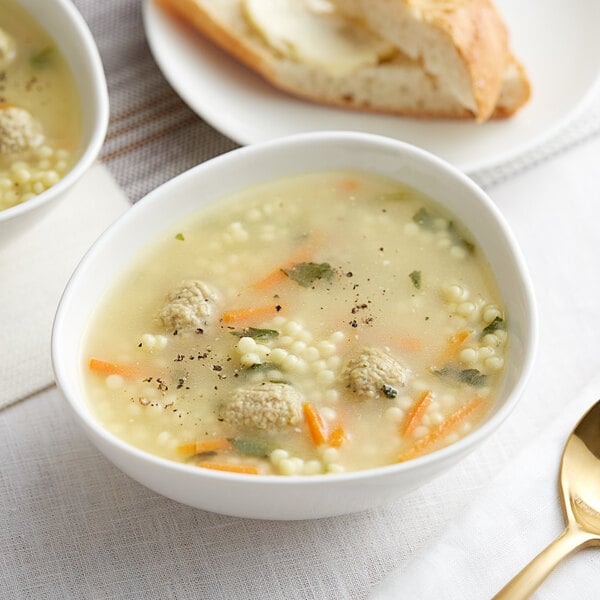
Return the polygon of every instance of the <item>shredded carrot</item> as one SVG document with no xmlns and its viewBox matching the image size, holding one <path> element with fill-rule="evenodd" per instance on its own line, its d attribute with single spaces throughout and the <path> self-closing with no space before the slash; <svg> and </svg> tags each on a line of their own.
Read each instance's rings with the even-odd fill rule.
<svg viewBox="0 0 600 600">
<path fill-rule="evenodd" d="M 338 424 L 331 432 L 327 440 L 328 445 L 335 448 L 339 447 L 346 441 L 347 437 L 342 425 Z"/>
<path fill-rule="evenodd" d="M 413 406 L 409 412 L 404 426 L 402 432 L 402 437 L 409 437 L 421 423 L 425 414 L 431 403 L 432 399 L 432 393 L 429 391 L 425 391 Z"/>
<path fill-rule="evenodd" d="M 10 108 L 14 105 L 8 102 L 0 102 L 0 109 Z"/>
<path fill-rule="evenodd" d="M 482 397 L 477 397 L 453 413 L 444 421 L 431 430 L 429 434 L 420 439 L 410 448 L 402 453 L 398 458 L 398 462 L 403 462 L 416 457 L 423 453 L 429 447 L 453 431 L 470 414 L 482 405 L 483 401 Z"/>
<path fill-rule="evenodd" d="M 356 179 L 351 178 L 347 178 L 340 182 L 340 188 L 344 191 L 349 192 L 353 192 L 357 191 L 360 186 L 360 182 Z"/>
<path fill-rule="evenodd" d="M 184 444 L 178 446 L 177 451 L 181 454 L 201 454 L 207 452 L 212 452 L 220 450 L 228 450 L 232 448 L 230 442 L 226 439 L 216 439 L 214 440 L 210 440 L 199 442 Z"/>
<path fill-rule="evenodd" d="M 471 331 L 465 330 L 456 333 L 450 337 L 448 341 L 442 357 L 446 361 L 451 359 L 456 356 L 460 348 L 466 339 L 471 335 Z"/>
<path fill-rule="evenodd" d="M 423 350 L 423 343 L 421 339 L 416 337 L 407 336 L 400 339 L 398 344 L 401 350 L 411 351 L 415 351 L 415 352 Z"/>
<path fill-rule="evenodd" d="M 116 374 L 128 378 L 133 378 L 141 376 L 141 370 L 135 365 L 115 363 L 94 358 L 90 358 L 89 363 L 89 369 L 99 374 L 106 375 Z"/>
<path fill-rule="evenodd" d="M 283 270 L 292 268 L 296 264 L 302 262 L 306 262 L 313 256 L 312 245 L 309 247 L 304 247 L 299 250 L 287 261 L 263 278 L 251 285 L 251 288 L 257 291 L 263 291 L 270 288 L 278 283 L 287 279 L 287 277 Z"/>
<path fill-rule="evenodd" d="M 243 308 L 224 312 L 222 318 L 225 323 L 234 324 L 232 323 L 254 322 L 266 319 L 275 315 L 282 309 L 281 305 L 266 305 L 254 307 Z"/>
<path fill-rule="evenodd" d="M 254 466 L 248 465 L 227 464 L 223 463 L 201 462 L 196 465 L 202 468 L 223 471 L 237 473 L 247 474 L 251 474 L 255 475 L 259 474 L 258 468 Z"/>
<path fill-rule="evenodd" d="M 311 403 L 303 403 L 303 409 L 304 415 L 307 422 L 310 433 L 313 440 L 316 445 L 324 444 L 328 439 L 326 423 L 316 407 Z"/>
</svg>

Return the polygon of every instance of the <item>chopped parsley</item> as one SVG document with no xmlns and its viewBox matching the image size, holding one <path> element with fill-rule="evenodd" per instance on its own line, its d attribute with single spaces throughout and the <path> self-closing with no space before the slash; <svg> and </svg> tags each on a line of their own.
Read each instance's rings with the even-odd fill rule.
<svg viewBox="0 0 600 600">
<path fill-rule="evenodd" d="M 50 63 L 52 59 L 53 51 L 53 46 L 46 46 L 31 56 L 30 61 L 30 65 L 35 69 L 42 69 L 47 67 Z"/>
<path fill-rule="evenodd" d="M 487 375 L 483 374 L 477 369 L 463 369 L 463 370 L 450 366 L 446 366 L 441 369 L 435 370 L 432 371 L 434 375 L 441 377 L 452 379 L 460 383 L 465 383 L 473 387 L 481 387 L 485 385 L 487 380 Z"/>
<path fill-rule="evenodd" d="M 435 217 L 428 211 L 424 208 L 420 208 L 413 216 L 412 220 L 424 229 L 430 230 L 434 230 L 434 225 Z"/>
<path fill-rule="evenodd" d="M 185 239 L 183 233 L 178 233 L 175 235 L 175 239 L 182 241 L 186 240 Z"/>
<path fill-rule="evenodd" d="M 323 279 L 330 281 L 333 279 L 334 271 L 329 263 L 302 262 L 294 264 L 290 269 L 282 269 L 282 272 L 291 279 L 303 287 L 310 287 L 316 280 Z"/>
<path fill-rule="evenodd" d="M 420 289 L 421 287 L 421 271 L 419 271 L 415 270 L 410 273 L 409 276 L 413 284 L 416 289 Z"/>
</svg>

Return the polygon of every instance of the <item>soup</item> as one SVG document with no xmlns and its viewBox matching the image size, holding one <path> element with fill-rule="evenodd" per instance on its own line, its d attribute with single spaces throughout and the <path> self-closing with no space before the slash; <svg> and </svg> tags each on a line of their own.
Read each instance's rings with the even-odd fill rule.
<svg viewBox="0 0 600 600">
<path fill-rule="evenodd" d="M 35 197 L 59 181 L 68 171 L 76 160 L 81 131 L 81 110 L 75 82 L 65 59 L 54 42 L 24 9 L 11 0 L 0 0 L 0 211 Z"/>
<path fill-rule="evenodd" d="M 361 172 L 316 172 L 275 180 L 246 189 L 206 206 L 160 236 L 134 259 L 96 308 L 83 344 L 83 379 L 91 411 L 107 430 L 138 448 L 158 456 L 207 468 L 253 474 L 307 475 L 367 469 L 409 460 L 454 442 L 476 428 L 492 405 L 503 375 L 507 338 L 506 319 L 493 274 L 480 249 L 456 220 L 424 194 L 388 178 Z"/>
</svg>

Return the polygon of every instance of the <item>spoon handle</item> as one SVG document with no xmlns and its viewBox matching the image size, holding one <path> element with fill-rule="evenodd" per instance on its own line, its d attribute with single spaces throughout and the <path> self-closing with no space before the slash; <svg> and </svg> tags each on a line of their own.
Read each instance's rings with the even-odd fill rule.
<svg viewBox="0 0 600 600">
<path fill-rule="evenodd" d="M 580 529 L 567 526 L 565 530 L 512 579 L 492 600 L 524 600 L 530 596 L 557 565 L 561 560 L 574 551 L 588 543 L 594 536 Z"/>
</svg>

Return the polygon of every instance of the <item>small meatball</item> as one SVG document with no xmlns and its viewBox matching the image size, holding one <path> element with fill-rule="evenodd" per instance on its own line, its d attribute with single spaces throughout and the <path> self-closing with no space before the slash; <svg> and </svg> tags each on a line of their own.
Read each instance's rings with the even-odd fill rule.
<svg viewBox="0 0 600 600">
<path fill-rule="evenodd" d="M 232 400 L 223 410 L 223 418 L 230 424 L 247 428 L 264 429 L 278 429 L 297 424 L 301 418 L 303 396 L 294 388 L 288 384 L 274 383 L 264 383 L 252 387 L 244 388 L 239 388 L 234 392 Z"/>
<path fill-rule="evenodd" d="M 4 69 L 11 63 L 14 58 L 16 54 L 15 43 L 13 38 L 4 30 L 0 27 L 0 69 Z"/>
<path fill-rule="evenodd" d="M 187 280 L 182 282 L 180 286 L 169 294 L 166 299 L 166 303 L 158 315 L 167 329 L 179 331 L 202 329 L 207 326 L 213 311 L 213 306 L 218 300 L 218 293 L 205 283 L 197 280 Z"/>
<path fill-rule="evenodd" d="M 40 127 L 27 110 L 16 107 L 10 106 L 4 108 L 0 108 L 0 155 L 4 155 L 21 153 L 40 146 L 45 141 Z"/>
<path fill-rule="evenodd" d="M 404 386 L 408 370 L 402 366 L 390 355 L 376 348 L 364 348 L 358 356 L 349 360 L 343 373 L 347 379 L 347 387 L 362 400 L 369 398 L 382 397 L 394 397 L 396 388 Z"/>
</svg>

